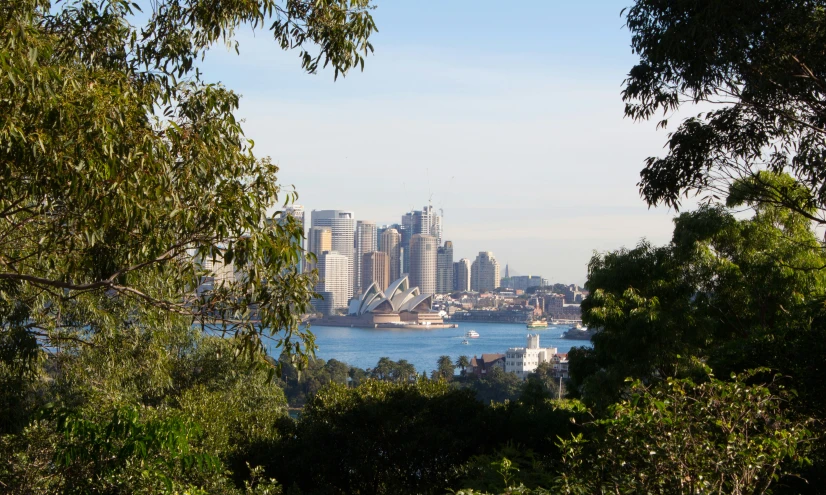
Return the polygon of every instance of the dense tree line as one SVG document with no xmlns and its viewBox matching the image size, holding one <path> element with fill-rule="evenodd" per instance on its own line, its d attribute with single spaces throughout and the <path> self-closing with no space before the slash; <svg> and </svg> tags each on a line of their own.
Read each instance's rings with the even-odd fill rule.
<svg viewBox="0 0 826 495">
<path fill-rule="evenodd" d="M 278 186 L 275 165 L 254 155 L 235 114 L 239 95 L 205 80 L 194 62 L 217 42 L 231 43 L 238 28 L 268 29 L 279 47 L 299 50 L 301 67 L 311 73 L 329 66 L 336 77 L 363 65 L 375 27 L 368 0 L 211 2 L 202 0 L 163 0 L 154 2 L 10 0 L 0 4 L 0 492 L 23 494 L 46 493 L 445 493 L 819 493 L 826 484 L 826 375 L 826 253 L 813 227 L 825 224 L 826 88 L 826 5 L 822 0 L 636 1 L 624 14 L 639 63 L 631 69 L 622 89 L 628 117 L 642 121 L 699 102 L 713 109 L 682 121 L 668 139 L 665 156 L 646 160 L 639 185 L 645 202 L 679 208 L 686 193 L 700 195 L 703 206 L 677 216 L 671 242 L 663 247 L 646 243 L 592 257 L 582 318 L 598 332 L 591 348 L 570 352 L 571 379 L 563 399 L 546 366 L 523 382 L 496 369 L 481 378 L 467 372 L 468 359 L 441 356 L 431 377 L 420 376 L 408 361 L 383 358 L 369 371 L 315 358 L 313 335 L 299 320 L 311 300 L 314 275 L 299 271 L 302 231 L 293 219 L 271 211 L 295 198 Z M 272 338 L 281 356 L 266 357 L 264 339 Z M 222 279 L 220 266 L 232 266 L 241 275 Z M 297 420 L 287 414 L 288 403 L 303 407 Z"/>
</svg>

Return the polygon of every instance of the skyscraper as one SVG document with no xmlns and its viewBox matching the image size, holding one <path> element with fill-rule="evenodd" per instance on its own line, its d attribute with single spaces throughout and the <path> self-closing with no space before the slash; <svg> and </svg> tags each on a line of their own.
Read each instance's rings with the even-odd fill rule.
<svg viewBox="0 0 826 495">
<path fill-rule="evenodd" d="M 308 246 L 307 251 L 313 253 L 319 259 L 324 251 L 332 251 L 332 231 L 331 227 L 320 227 L 316 226 L 310 228 L 307 236 Z M 306 265 L 306 270 L 310 271 L 317 266 L 315 262 L 310 262 L 308 261 Z"/>
<path fill-rule="evenodd" d="M 389 285 L 391 281 L 389 273 L 389 259 L 386 253 L 378 251 L 363 254 L 361 265 L 361 269 L 362 291 L 367 290 L 374 281 L 380 290 L 384 291 Z"/>
<path fill-rule="evenodd" d="M 418 286 L 420 290 L 421 294 L 436 294 L 436 279 L 437 251 L 438 245 L 434 236 L 420 234 L 416 234 L 411 237 L 410 246 L 410 282 L 411 286 Z"/>
<path fill-rule="evenodd" d="M 401 277 L 401 256 L 400 247 L 401 237 L 398 231 L 394 228 L 389 228 L 382 233 L 381 244 L 381 251 L 387 254 L 389 265 L 389 277 L 391 281 L 394 281 Z"/>
<path fill-rule="evenodd" d="M 437 286 L 436 290 L 438 294 L 445 294 L 453 291 L 453 246 L 452 241 L 445 241 L 444 246 L 437 249 Z"/>
<path fill-rule="evenodd" d="M 284 212 L 282 218 L 289 216 L 295 219 L 300 224 L 302 236 L 297 240 L 299 243 L 302 249 L 306 249 L 304 234 L 305 232 L 305 210 L 302 205 L 292 204 L 284 207 Z M 305 261 L 302 256 L 299 260 L 299 264 L 298 268 L 301 273 L 305 268 Z"/>
<path fill-rule="evenodd" d="M 499 287 L 500 283 L 500 266 L 491 252 L 480 252 L 476 259 L 471 266 L 471 289 L 478 292 L 487 291 L 491 291 Z"/>
<path fill-rule="evenodd" d="M 324 251 L 318 259 L 319 281 L 316 285 L 315 290 L 324 296 L 324 300 L 314 300 L 313 304 L 318 311 L 326 315 L 333 314 L 336 309 L 348 307 L 350 296 L 348 292 L 351 288 L 349 284 L 350 265 L 348 258 L 335 251 Z"/>
<path fill-rule="evenodd" d="M 355 240 L 354 267 L 354 294 L 361 293 L 367 286 L 361 282 L 362 274 L 361 263 L 363 255 L 377 250 L 377 245 L 376 226 L 375 222 L 359 220 L 356 225 Z"/>
<path fill-rule="evenodd" d="M 311 213 L 311 222 L 313 227 L 327 226 L 331 228 L 331 244 L 332 250 L 348 259 L 348 288 L 345 306 L 353 295 L 354 278 L 353 274 L 354 262 L 354 240 L 355 222 L 353 212 L 340 210 L 313 210 Z"/>
<path fill-rule="evenodd" d="M 427 205 L 421 210 L 412 210 L 402 216 L 400 228 L 399 232 L 401 236 L 402 268 L 402 272 L 410 273 L 412 264 L 410 260 L 410 241 L 413 235 L 419 234 L 435 236 L 438 246 L 442 241 L 442 217 L 435 214 L 432 206 Z"/>
<path fill-rule="evenodd" d="M 453 283 L 455 291 L 466 292 L 471 290 L 471 262 L 468 258 L 463 258 L 454 263 L 454 278 Z"/>
</svg>

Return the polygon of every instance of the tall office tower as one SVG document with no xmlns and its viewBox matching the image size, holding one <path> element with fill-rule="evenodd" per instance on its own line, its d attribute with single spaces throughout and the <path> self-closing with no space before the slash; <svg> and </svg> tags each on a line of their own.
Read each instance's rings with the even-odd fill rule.
<svg viewBox="0 0 826 495">
<path fill-rule="evenodd" d="M 316 285 L 315 290 L 320 293 L 327 293 L 330 297 L 325 296 L 323 300 L 314 300 L 313 304 L 318 311 L 326 315 L 333 314 L 336 309 L 348 307 L 351 287 L 349 283 L 350 277 L 350 262 L 349 258 L 334 251 L 324 251 L 318 260 L 319 281 Z"/>
<path fill-rule="evenodd" d="M 443 217 L 439 215 L 433 215 L 431 218 L 431 227 L 430 231 L 432 235 L 436 237 L 438 242 L 441 244 L 443 237 Z"/>
<path fill-rule="evenodd" d="M 362 273 L 361 266 L 361 261 L 364 254 L 377 251 L 377 235 L 375 222 L 369 221 L 358 221 L 356 225 L 354 255 L 354 294 L 359 294 L 368 287 L 362 283 L 361 278 Z"/>
<path fill-rule="evenodd" d="M 391 281 L 394 281 L 401 277 L 401 255 L 400 248 L 401 236 L 395 228 L 389 228 L 383 232 L 381 238 L 381 251 L 387 254 L 389 265 L 389 277 Z"/>
<path fill-rule="evenodd" d="M 307 250 L 313 253 L 318 259 L 324 251 L 332 251 L 332 228 L 324 226 L 326 227 L 311 227 L 308 232 L 307 239 L 308 246 Z M 306 265 L 306 269 L 308 272 L 317 267 L 315 262 L 308 261 Z"/>
<path fill-rule="evenodd" d="M 303 206 L 295 204 L 284 206 L 284 211 L 282 217 L 282 221 L 287 215 L 293 218 L 300 224 L 302 236 L 296 240 L 298 241 L 302 249 L 306 249 L 304 234 L 305 232 L 305 210 Z M 303 272 L 305 268 L 305 261 L 302 256 L 299 260 L 299 267 L 298 265 L 299 272 Z"/>
<path fill-rule="evenodd" d="M 389 258 L 386 253 L 378 251 L 365 253 L 362 258 L 361 265 L 362 275 L 361 273 L 362 287 L 363 291 L 367 290 L 374 281 L 380 290 L 384 291 L 389 285 L 391 281 L 389 273 Z"/>
<path fill-rule="evenodd" d="M 471 290 L 471 262 L 468 258 L 463 258 L 454 263 L 454 276 L 453 283 L 455 291 L 466 292 Z"/>
<path fill-rule="evenodd" d="M 419 231 L 415 233 L 431 235 L 437 238 L 437 242 L 441 245 L 442 241 L 443 229 L 442 225 L 443 221 L 442 216 L 437 215 L 431 204 L 423 207 L 422 212 L 414 212 L 418 218 Z"/>
<path fill-rule="evenodd" d="M 417 234 L 421 234 L 421 212 L 411 211 L 402 216 L 401 223 L 399 231 L 400 235 L 400 245 L 401 259 L 400 263 L 401 269 L 401 273 L 410 273 L 410 241 L 413 235 Z"/>
<path fill-rule="evenodd" d="M 437 245 L 435 237 L 428 235 L 420 234 L 416 234 L 412 236 L 410 243 L 410 260 L 411 264 L 409 281 L 411 286 L 415 286 L 419 287 L 421 294 L 436 294 L 436 285 Z"/>
<path fill-rule="evenodd" d="M 500 266 L 491 252 L 480 252 L 476 259 L 471 266 L 471 289 L 478 292 L 487 291 L 491 291 L 499 287 L 500 283 Z"/>
<path fill-rule="evenodd" d="M 444 246 L 437 249 L 437 286 L 436 291 L 440 294 L 446 294 L 452 292 L 453 288 L 453 246 L 452 241 L 445 241 Z"/>
<path fill-rule="evenodd" d="M 319 227 L 326 226 L 331 228 L 332 233 L 331 244 L 332 250 L 337 252 L 341 255 L 347 257 L 349 265 L 349 279 L 347 297 L 345 305 L 353 295 L 354 277 L 353 278 L 354 258 L 354 241 L 355 221 L 353 212 L 349 211 L 335 210 L 313 210 L 311 213 L 311 219 L 312 227 Z"/>
</svg>

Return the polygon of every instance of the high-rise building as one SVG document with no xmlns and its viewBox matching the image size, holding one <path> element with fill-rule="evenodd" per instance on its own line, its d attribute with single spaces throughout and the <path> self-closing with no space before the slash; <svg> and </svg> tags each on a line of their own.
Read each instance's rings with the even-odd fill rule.
<svg viewBox="0 0 826 495">
<path fill-rule="evenodd" d="M 471 290 L 471 262 L 468 258 L 463 258 L 454 264 L 453 290 L 461 292 L 466 292 Z"/>
<path fill-rule="evenodd" d="M 416 234 L 411 237 L 410 246 L 410 261 L 411 265 L 409 278 L 411 286 L 418 286 L 420 290 L 421 294 L 435 294 L 436 290 L 437 244 L 435 236 L 420 234 Z"/>
<path fill-rule="evenodd" d="M 331 227 L 318 227 L 316 226 L 309 229 L 307 237 L 308 251 L 314 254 L 316 258 L 320 258 L 321 254 L 326 251 L 332 251 L 332 231 Z M 317 266 L 316 262 L 308 261 L 306 265 L 306 270 L 311 271 Z"/>
<path fill-rule="evenodd" d="M 313 227 L 319 227 L 326 226 L 331 228 L 331 244 L 332 250 L 347 258 L 349 268 L 347 296 L 345 306 L 353 296 L 354 278 L 353 274 L 354 264 L 354 241 L 355 221 L 353 212 L 340 210 L 313 210 L 311 213 L 311 222 Z"/>
<path fill-rule="evenodd" d="M 491 252 L 480 252 L 476 259 L 471 266 L 471 289 L 478 292 L 487 291 L 491 291 L 499 287 L 500 283 L 500 266 Z"/>
<path fill-rule="evenodd" d="M 367 253 L 373 252 L 377 250 L 377 234 L 375 222 L 359 220 L 356 225 L 354 255 L 354 294 L 359 294 L 368 287 L 361 282 L 362 272 L 361 265 L 362 257 Z"/>
<path fill-rule="evenodd" d="M 398 280 L 401 276 L 401 255 L 400 248 L 401 236 L 396 228 L 389 228 L 383 232 L 381 238 L 381 251 L 387 254 L 388 258 L 390 275 L 389 276 L 391 281 Z"/>
<path fill-rule="evenodd" d="M 399 232 L 401 236 L 402 262 L 402 272 L 410 273 L 412 264 L 410 260 L 410 241 L 413 235 L 420 234 L 434 236 L 437 240 L 437 245 L 440 245 L 442 241 L 442 217 L 435 214 L 432 206 L 427 205 L 421 210 L 412 210 L 402 216 Z"/>
<path fill-rule="evenodd" d="M 326 315 L 332 314 L 338 309 L 348 307 L 350 296 L 348 291 L 352 288 L 349 285 L 350 264 L 348 258 L 335 251 L 325 251 L 319 256 L 318 263 L 319 281 L 316 285 L 315 290 L 323 295 L 325 300 L 314 300 L 313 303 L 317 311 L 321 312 Z"/>
<path fill-rule="evenodd" d="M 437 253 L 437 285 L 436 292 L 440 294 L 446 294 L 453 291 L 453 246 L 452 241 L 445 241 L 444 246 L 438 248 Z"/>
<path fill-rule="evenodd" d="M 304 235 L 305 231 L 305 210 L 302 205 L 292 204 L 284 207 L 282 219 L 288 216 L 292 217 L 301 227 L 301 238 L 296 239 L 303 251 L 306 247 Z M 299 260 L 299 264 L 298 268 L 299 272 L 303 272 L 305 269 L 305 261 L 302 256 Z"/>
<path fill-rule="evenodd" d="M 361 273 L 362 291 L 366 291 L 374 281 L 382 292 L 387 288 L 392 280 L 396 280 L 390 278 L 389 267 L 389 258 L 386 253 L 378 251 L 365 253 L 362 258 L 361 265 L 362 275 Z"/>
</svg>

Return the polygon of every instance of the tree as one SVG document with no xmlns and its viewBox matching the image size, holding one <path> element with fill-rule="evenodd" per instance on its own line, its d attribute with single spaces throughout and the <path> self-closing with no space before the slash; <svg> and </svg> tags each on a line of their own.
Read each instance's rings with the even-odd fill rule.
<svg viewBox="0 0 826 495">
<path fill-rule="evenodd" d="M 395 364 L 395 368 L 392 373 L 396 381 L 403 383 L 407 383 L 411 381 L 415 381 L 418 377 L 415 367 L 405 359 L 401 359 Z"/>
<path fill-rule="evenodd" d="M 439 376 L 447 380 L 452 379 L 455 373 L 455 368 L 451 359 L 450 356 L 443 355 L 439 357 L 437 364 L 437 372 Z"/>
<path fill-rule="evenodd" d="M 586 399 L 606 405 L 618 397 L 625 377 L 639 378 L 645 381 L 660 380 L 691 371 L 690 356 L 712 359 L 742 347 L 746 342 L 780 341 L 802 332 L 811 332 L 814 305 L 826 294 L 826 274 L 821 269 L 826 263 L 826 259 L 806 217 L 784 209 L 752 202 L 755 214 L 751 219 L 739 220 L 721 207 L 704 207 L 695 212 L 681 214 L 676 220 L 672 242 L 662 248 L 643 242 L 637 248 L 594 256 L 589 267 L 588 287 L 592 294 L 583 303 L 583 321 L 590 327 L 601 329 L 593 338 L 593 351 L 581 350 L 571 354 L 570 368 L 574 384 Z M 742 202 L 741 189 L 750 187 L 746 181 L 733 184 L 728 201 L 732 207 Z M 789 180 L 788 175 L 763 179 L 779 184 Z M 751 367 L 769 365 L 766 361 L 752 362 Z"/>
<path fill-rule="evenodd" d="M 823 101 L 826 84 L 826 63 L 819 48 L 825 43 L 823 1 L 791 0 L 716 2 L 661 2 L 657 0 L 638 0 L 627 12 L 627 25 L 632 34 L 632 49 L 640 58 L 627 77 L 623 94 L 627 116 L 637 120 L 648 120 L 658 112 L 668 115 L 688 104 L 702 103 L 712 109 L 686 120 L 669 136 L 665 158 L 649 157 L 641 174 L 640 190 L 648 203 L 679 207 L 681 195 L 697 191 L 713 201 L 728 194 L 728 188 L 734 180 L 753 179 L 750 194 L 757 202 L 785 207 L 822 224 L 826 195 L 823 155 L 826 136 Z M 795 180 L 795 187 L 759 180 L 763 169 L 774 173 L 789 172 Z"/>
<path fill-rule="evenodd" d="M 455 366 L 461 368 L 461 374 L 464 375 L 466 367 L 470 366 L 470 360 L 468 356 L 464 355 L 458 357 L 455 363 Z"/>
<path fill-rule="evenodd" d="M 0 339 L 20 356 L 28 356 L 33 342 L 53 346 L 111 328 L 124 320 L 112 308 L 129 307 L 128 321 L 147 317 L 163 323 L 162 314 L 182 315 L 203 324 L 216 324 L 245 338 L 237 340 L 249 353 L 262 349 L 258 334 L 271 331 L 280 347 L 302 356 L 314 350 L 312 335 L 300 327 L 299 314 L 309 309 L 313 277 L 298 270 L 302 229 L 291 217 L 267 211 L 294 200 L 295 194 L 278 186 L 275 167 L 269 160 L 256 158 L 234 114 L 240 98 L 229 89 L 208 82 L 193 62 L 219 41 L 230 43 L 237 28 L 269 26 L 278 47 L 299 49 L 302 67 L 309 73 L 329 64 L 337 77 L 364 63 L 364 55 L 372 49 L 368 39 L 375 29 L 367 0 L 322 2 L 262 0 L 220 5 L 200 0 L 161 0 L 139 4 L 118 0 L 95 2 L 72 0 L 54 5 L 44 0 L 9 0 L 0 11 L 0 55 L 4 61 L 0 77 L 0 231 L 0 301 Z M 238 276 L 223 277 L 224 267 L 234 268 Z"/>
<path fill-rule="evenodd" d="M 638 381 L 632 385 L 630 398 L 613 406 L 609 418 L 596 422 L 586 436 L 580 434 L 560 443 L 564 456 L 564 466 L 557 489 L 563 493 L 715 493 L 754 494 L 767 493 L 773 482 L 784 473 L 793 473 L 796 465 L 804 463 L 811 435 L 805 423 L 789 417 L 782 406 L 786 393 L 772 391 L 770 386 L 752 383 L 759 373 L 748 373 L 724 382 L 708 375 L 704 382 L 670 379 L 654 387 L 645 387 Z"/>
<path fill-rule="evenodd" d="M 295 484 L 302 492 L 347 493 L 444 493 L 458 474 L 457 467 L 480 449 L 479 432 L 485 430 L 485 407 L 476 400 L 470 392 L 454 389 L 444 382 L 423 380 L 411 383 L 398 383 L 370 380 L 354 389 L 335 384 L 328 385 L 312 399 L 303 412 L 292 433 L 273 445 L 267 457 L 267 473 L 289 488 Z"/>
<path fill-rule="evenodd" d="M 381 357 L 377 363 L 376 367 L 374 367 L 371 373 L 372 377 L 379 380 L 388 380 L 392 378 L 393 371 L 396 367 L 396 363 L 391 360 L 387 357 Z"/>
</svg>

